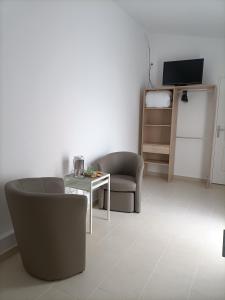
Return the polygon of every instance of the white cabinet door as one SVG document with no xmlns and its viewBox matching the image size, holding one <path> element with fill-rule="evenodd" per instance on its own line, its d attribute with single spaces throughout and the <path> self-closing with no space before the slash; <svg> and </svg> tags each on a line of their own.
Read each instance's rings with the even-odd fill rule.
<svg viewBox="0 0 225 300">
<path fill-rule="evenodd" d="M 212 182 L 214 183 L 221 184 L 225 184 L 225 78 L 223 78 L 220 83 L 219 87 L 218 88 L 218 108 L 217 112 L 216 129 L 216 133 L 214 150 L 213 165 Z"/>
</svg>

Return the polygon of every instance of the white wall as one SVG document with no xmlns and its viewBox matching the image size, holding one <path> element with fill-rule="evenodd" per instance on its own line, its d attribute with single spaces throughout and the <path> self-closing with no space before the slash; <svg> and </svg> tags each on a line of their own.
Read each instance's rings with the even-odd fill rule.
<svg viewBox="0 0 225 300">
<path fill-rule="evenodd" d="M 203 82 L 208 83 L 217 84 L 219 77 L 225 73 L 224 67 L 225 65 L 225 39 L 219 38 L 210 38 L 194 36 L 190 36 L 168 35 L 159 34 L 157 35 L 150 35 L 149 38 L 151 46 L 151 59 L 154 63 L 152 74 L 152 79 L 154 83 L 159 85 L 162 84 L 162 80 L 163 62 L 167 60 L 173 60 L 199 58 L 203 57 L 205 61 L 203 77 Z"/>
<path fill-rule="evenodd" d="M 3 185 L 9 180 L 22 177 L 37 176 L 61 176 L 72 169 L 72 156 L 79 154 L 84 154 L 87 163 L 108 152 L 120 150 L 137 151 L 138 147 L 140 89 L 144 86 L 146 71 L 146 40 L 140 28 L 117 5 L 110 1 L 8 1 L 0 2 L 2 28 L 0 39 L 1 48 L 0 55 L 1 72 L 0 83 L 1 89 L 0 164 L 1 191 L 0 206 L 0 238 L 7 234 L 12 229 L 7 211 L 3 190 Z"/>
<path fill-rule="evenodd" d="M 197 137 L 202 139 L 176 139 L 175 169 L 175 174 L 181 176 L 199 178 L 205 179 L 208 174 L 210 159 L 210 146 L 212 142 L 212 120 L 213 106 L 212 98 L 204 92 L 188 93 L 189 103 L 184 103 L 179 101 L 178 119 L 177 136 L 193 137 Z M 225 75 L 225 39 L 215 38 L 208 38 L 192 36 L 164 35 L 159 34 L 149 36 L 151 48 L 151 60 L 154 64 L 152 71 L 152 83 L 157 86 L 162 84 L 163 61 L 172 60 L 200 58 L 205 58 L 204 65 L 203 83 L 218 84 L 221 77 Z M 151 169 L 154 172 L 166 172 L 165 168 L 161 167 L 159 168 L 155 167 Z"/>
</svg>

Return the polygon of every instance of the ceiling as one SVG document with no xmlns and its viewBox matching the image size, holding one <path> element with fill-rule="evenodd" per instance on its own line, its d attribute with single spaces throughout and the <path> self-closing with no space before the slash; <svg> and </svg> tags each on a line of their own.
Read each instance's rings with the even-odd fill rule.
<svg viewBox="0 0 225 300">
<path fill-rule="evenodd" d="M 113 0 L 122 8 L 139 23 L 144 26 L 147 32 L 151 33 L 190 35 L 216 37 L 225 37 L 225 0 Z"/>
</svg>

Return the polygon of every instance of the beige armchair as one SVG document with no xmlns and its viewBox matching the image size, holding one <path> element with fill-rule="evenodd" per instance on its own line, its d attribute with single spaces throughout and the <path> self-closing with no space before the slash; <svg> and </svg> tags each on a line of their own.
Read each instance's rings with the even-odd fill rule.
<svg viewBox="0 0 225 300">
<path fill-rule="evenodd" d="M 5 188 L 6 196 L 12 220 L 19 249 L 25 269 L 32 275 L 41 279 L 48 280 L 57 280 L 69 277 L 81 272 L 85 269 L 86 217 L 87 201 L 86 196 L 66 194 L 64 194 L 64 181 L 60 178 L 52 178 L 29 178 L 12 181 L 6 184 Z"/>
<path fill-rule="evenodd" d="M 107 155 L 96 161 L 97 167 L 100 171 L 106 172 L 111 174 L 111 187 L 110 185 L 111 193 L 111 204 L 110 209 L 112 210 L 124 212 L 141 212 L 141 185 L 144 165 L 143 158 L 139 155 L 135 153 L 129 152 L 115 152 Z M 106 194 L 106 190 L 102 189 L 99 193 L 99 207 L 106 209 L 107 207 Z"/>
</svg>

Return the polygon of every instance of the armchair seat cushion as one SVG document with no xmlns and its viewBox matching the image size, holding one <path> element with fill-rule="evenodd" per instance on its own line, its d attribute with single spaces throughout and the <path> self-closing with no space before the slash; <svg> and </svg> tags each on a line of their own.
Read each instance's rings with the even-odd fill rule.
<svg viewBox="0 0 225 300">
<path fill-rule="evenodd" d="M 136 185 L 135 178 L 131 176 L 125 175 L 111 175 L 110 183 L 110 187 L 111 191 L 124 192 L 135 192 L 136 190 Z"/>
</svg>

